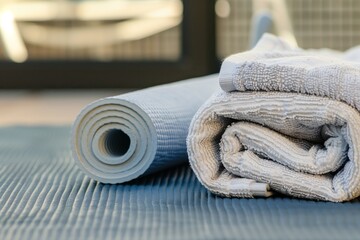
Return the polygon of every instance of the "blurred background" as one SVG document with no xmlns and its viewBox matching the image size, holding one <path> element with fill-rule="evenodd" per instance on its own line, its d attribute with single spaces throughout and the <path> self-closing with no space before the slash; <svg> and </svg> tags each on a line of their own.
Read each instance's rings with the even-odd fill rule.
<svg viewBox="0 0 360 240">
<path fill-rule="evenodd" d="M 329 48 L 343 51 L 356 45 L 360 44 L 360 1 L 356 0 L 290 0 L 280 1 L 276 0 L 272 1 L 240 0 L 218 0 L 217 2 L 224 2 L 228 3 L 230 10 L 228 14 L 223 17 L 217 13 L 216 22 L 217 52 L 218 56 L 222 58 L 230 54 L 245 50 L 249 47 L 248 43 L 251 36 L 251 26 L 254 22 L 258 23 L 259 15 L 266 19 L 266 15 L 270 13 L 273 23 L 270 27 L 270 32 L 278 33 L 284 30 L 291 30 L 300 48 Z M 271 6 L 266 11 L 266 3 L 272 3 L 272 7 L 277 7 L 271 11 Z M 287 13 L 284 13 L 281 7 L 281 1 L 283 3 Z M 280 7 L 275 5 L 280 3 Z M 276 30 L 277 25 L 280 29 Z"/>
<path fill-rule="evenodd" d="M 38 60 L 90 60 L 103 61 L 126 60 L 142 60 L 146 59 L 153 60 L 175 60 L 179 58 L 181 50 L 181 40 L 182 2 L 178 0 L 92 0 L 88 1 L 64 0 L 1 0 L 1 32 L 3 48 L 0 58 L 20 62 Z"/>
<path fill-rule="evenodd" d="M 338 50 L 345 50 L 360 43 L 360 1 L 355 0 L 196 0 L 49 0 L 0 0 L 0 35 L 1 39 L 0 58 L 0 72 L 2 76 L 0 87 L 13 88 L 83 88 L 144 87 L 210 73 L 218 71 L 222 59 L 230 54 L 246 50 L 253 46 L 264 32 L 271 32 L 284 37 L 303 48 L 330 48 Z"/>
<path fill-rule="evenodd" d="M 249 49 L 254 45 L 264 32 L 270 32 L 285 38 L 294 45 L 303 48 L 329 48 L 342 51 L 360 44 L 360 1 L 355 0 L 162 0 L 0 0 L 0 83 L 1 93 L 0 106 L 9 108 L 15 100 L 26 95 L 20 105 L 35 99 L 51 99 L 58 101 L 59 109 L 64 98 L 76 98 L 72 105 L 78 102 L 78 106 L 72 110 L 75 114 L 84 103 L 102 96 L 112 95 L 117 93 L 217 72 L 223 59 L 228 55 Z M 54 89 L 69 89 L 64 92 L 54 92 Z M 48 92 L 28 92 L 41 89 Z M 20 109 L 14 116 L 22 115 Z M 22 89 L 11 92 L 6 89 Z M 46 109 L 40 104 L 37 109 Z"/>
</svg>

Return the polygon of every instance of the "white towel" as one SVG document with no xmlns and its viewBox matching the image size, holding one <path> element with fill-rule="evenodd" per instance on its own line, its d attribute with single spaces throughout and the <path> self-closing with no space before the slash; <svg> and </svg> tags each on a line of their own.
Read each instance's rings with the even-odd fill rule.
<svg viewBox="0 0 360 240">
<path fill-rule="evenodd" d="M 191 123 L 187 142 L 189 159 L 192 167 L 200 181 L 211 191 L 224 196 L 239 197 L 270 196 L 275 191 L 298 197 L 334 201 L 350 200 L 360 196 L 360 64 L 354 60 L 359 59 L 359 48 L 341 54 L 329 51 L 304 50 L 292 47 L 282 40 L 271 35 L 265 35 L 253 50 L 230 56 L 223 62 L 219 76 L 220 84 L 223 90 L 214 95 L 199 109 Z"/>
<path fill-rule="evenodd" d="M 158 86 L 117 96 L 101 99 L 90 104 L 83 109 L 78 116 L 72 128 L 72 150 L 75 162 L 90 177 L 103 183 L 122 183 L 178 164 L 187 162 L 186 145 L 186 138 L 190 122 L 197 109 L 208 99 L 218 86 L 216 74 L 204 77 L 192 79 L 175 83 Z"/>
</svg>

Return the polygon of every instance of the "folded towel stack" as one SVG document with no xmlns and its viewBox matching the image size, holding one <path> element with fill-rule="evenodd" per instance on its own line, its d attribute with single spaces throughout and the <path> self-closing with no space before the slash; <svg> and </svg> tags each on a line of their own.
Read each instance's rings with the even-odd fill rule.
<svg viewBox="0 0 360 240">
<path fill-rule="evenodd" d="M 197 110 L 211 95 L 218 88 L 217 75 L 211 75 L 206 77 L 193 79 L 146 89 L 99 100 L 88 105 L 79 114 L 72 128 L 72 148 L 75 161 L 80 168 L 89 176 L 96 180 L 106 183 L 120 183 L 182 163 L 187 162 L 186 145 L 186 138 L 190 121 Z"/>
<path fill-rule="evenodd" d="M 269 196 L 275 191 L 298 197 L 334 201 L 350 200 L 360 196 L 360 63 L 352 60 L 358 58 L 359 49 L 351 50 L 343 54 L 319 51 L 307 51 L 292 47 L 282 40 L 271 35 L 264 35 L 255 48 L 250 51 L 230 56 L 223 62 L 219 77 L 221 89 L 199 109 L 191 123 L 187 143 L 189 159 L 192 167 L 201 183 L 211 191 L 224 196 L 240 197 Z"/>
</svg>

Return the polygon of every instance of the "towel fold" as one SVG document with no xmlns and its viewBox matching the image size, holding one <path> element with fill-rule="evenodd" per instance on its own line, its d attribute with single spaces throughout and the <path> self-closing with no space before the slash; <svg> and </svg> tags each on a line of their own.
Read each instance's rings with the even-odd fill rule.
<svg viewBox="0 0 360 240">
<path fill-rule="evenodd" d="M 282 40 L 271 35 L 264 35 L 255 48 L 250 51 L 230 56 L 223 62 L 219 77 L 221 87 L 224 91 L 219 91 L 204 104 L 195 115 L 191 124 L 187 141 L 189 159 L 192 167 L 198 178 L 210 191 L 224 196 L 239 197 L 270 196 L 275 191 L 298 197 L 334 201 L 350 200 L 360 196 L 360 63 L 351 60 L 358 58 L 358 48 L 344 54 L 312 50 L 308 51 L 292 47 Z"/>
<path fill-rule="evenodd" d="M 79 114 L 72 128 L 72 149 L 75 162 L 85 173 L 94 179 L 106 183 L 120 183 L 176 165 L 187 161 L 186 144 L 186 138 L 190 122 L 197 109 L 208 99 L 218 86 L 217 75 L 211 75 L 206 77 L 193 79 L 146 89 L 108 98 L 101 99 L 86 106 Z"/>
</svg>

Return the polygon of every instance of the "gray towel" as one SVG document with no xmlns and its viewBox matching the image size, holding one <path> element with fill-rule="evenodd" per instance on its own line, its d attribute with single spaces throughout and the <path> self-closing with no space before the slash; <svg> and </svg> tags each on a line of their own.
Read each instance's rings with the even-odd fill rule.
<svg viewBox="0 0 360 240">
<path fill-rule="evenodd" d="M 143 175 L 147 174 L 182 163 L 187 162 L 186 145 L 186 138 L 191 119 L 197 110 L 218 87 L 217 74 L 204 77 L 150 88 L 121 95 L 98 100 L 85 107 L 78 116 L 73 126 L 72 135 L 72 147 L 74 159 L 79 167 L 89 176 L 96 180 L 106 183 L 120 183 L 131 180 Z"/>
<path fill-rule="evenodd" d="M 191 166 L 202 183 L 213 192 L 221 195 L 241 197 L 270 196 L 274 190 L 298 197 L 335 201 L 344 201 L 358 197 L 360 193 L 360 64 L 352 59 L 358 58 L 359 49 L 354 49 L 342 54 L 329 51 L 307 51 L 292 47 L 282 40 L 271 35 L 265 35 L 254 49 L 247 52 L 233 55 L 224 60 L 219 76 L 220 84 L 224 91 L 220 91 L 209 99 L 196 114 L 190 127 L 188 139 L 188 150 Z"/>
</svg>

